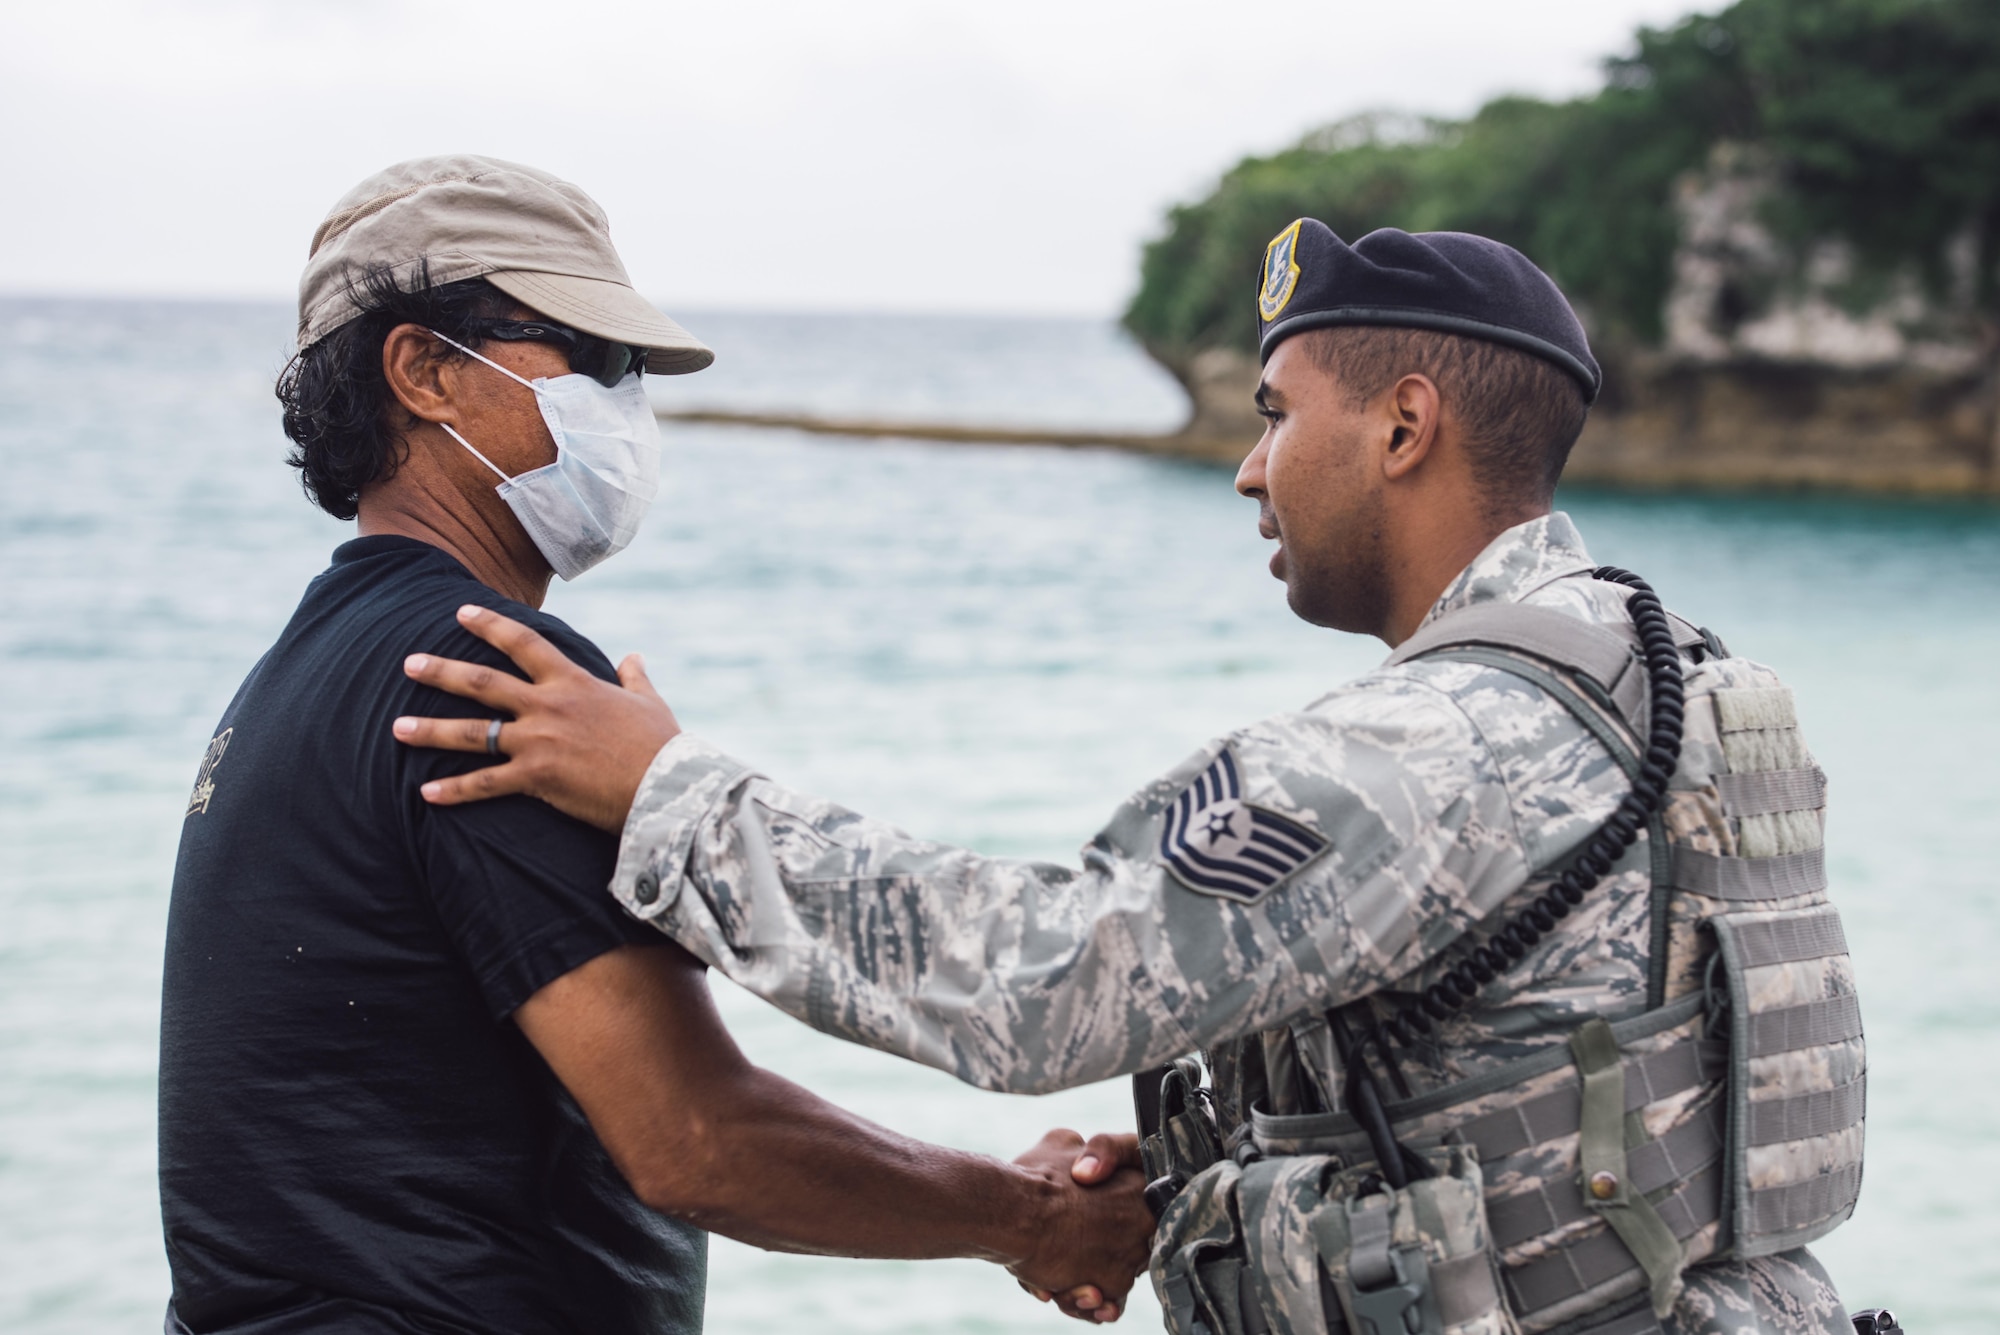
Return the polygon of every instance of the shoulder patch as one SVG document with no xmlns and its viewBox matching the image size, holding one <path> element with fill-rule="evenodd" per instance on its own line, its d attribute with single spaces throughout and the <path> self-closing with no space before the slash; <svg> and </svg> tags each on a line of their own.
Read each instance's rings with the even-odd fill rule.
<svg viewBox="0 0 2000 1335">
<path fill-rule="evenodd" d="M 1181 794 L 1167 812 L 1160 843 L 1160 860 L 1174 878 L 1192 891 L 1252 904 L 1323 852 L 1330 841 L 1301 822 L 1243 801 L 1238 771 L 1228 748 Z"/>
<path fill-rule="evenodd" d="M 1266 324 L 1276 319 L 1291 299 L 1301 273 L 1297 260 L 1297 250 L 1299 235 L 1304 219 L 1294 221 L 1267 245 L 1258 300 L 1260 317 Z"/>
</svg>

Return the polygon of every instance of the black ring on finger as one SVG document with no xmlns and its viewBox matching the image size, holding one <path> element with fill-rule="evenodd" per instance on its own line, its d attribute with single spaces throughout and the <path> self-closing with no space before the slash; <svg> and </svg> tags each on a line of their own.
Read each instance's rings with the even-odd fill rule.
<svg viewBox="0 0 2000 1335">
<path fill-rule="evenodd" d="M 497 718 L 490 721 L 486 733 L 485 748 L 488 755 L 497 755 L 501 754 L 499 743 L 503 721 Z"/>
</svg>

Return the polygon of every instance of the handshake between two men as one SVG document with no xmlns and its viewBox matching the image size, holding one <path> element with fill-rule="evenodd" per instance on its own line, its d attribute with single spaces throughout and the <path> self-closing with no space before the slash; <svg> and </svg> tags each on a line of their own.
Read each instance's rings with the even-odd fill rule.
<svg viewBox="0 0 2000 1335">
<path fill-rule="evenodd" d="M 1005 1265 L 1029 1293 L 1084 1321 L 1116 1321 L 1135 1277 L 1145 1269 L 1153 1226 L 1134 1136 L 1053 1131 L 1011 1164 L 906 1139 L 838 1108 L 745 1060 L 714 1011 L 701 962 L 665 938 L 657 945 L 613 950 L 558 980 L 520 1007 L 517 1023 L 577 1101 L 638 1198 L 656 1209 L 769 1250 L 914 1259 L 970 1255 Z M 647 769 L 681 729 L 634 656 L 619 667 L 622 686 L 593 675 L 532 629 L 489 609 L 467 605 L 460 624 L 520 664 L 527 681 L 493 665 L 415 654 L 404 668 L 413 680 L 468 699 L 508 717 L 397 718 L 393 734 L 411 745 L 504 759 L 423 783 L 422 797 L 440 807 L 524 794 L 607 831 L 623 831 Z"/>
</svg>

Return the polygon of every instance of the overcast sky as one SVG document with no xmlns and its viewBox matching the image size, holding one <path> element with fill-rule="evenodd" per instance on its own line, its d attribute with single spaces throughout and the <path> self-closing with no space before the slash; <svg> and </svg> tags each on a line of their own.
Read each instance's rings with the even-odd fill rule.
<svg viewBox="0 0 2000 1335">
<path fill-rule="evenodd" d="M 1461 114 L 1501 91 L 1563 96 L 1595 88 L 1599 59 L 1626 48 L 1636 23 L 1662 24 L 1697 7 L 1677 0 L 1338 0 L 1192 4 L 1176 0 L 1009 0 L 1004 5 L 903 0 L 599 0 L 592 4 L 480 0 L 100 0 L 85 4 L 21 2 L 0 6 L 0 292 L 289 297 L 316 222 L 355 181 L 392 161 L 435 152 L 477 152 L 531 163 L 571 179 L 602 202 L 638 287 L 673 307 L 1115 313 L 1133 289 L 1138 249 L 1171 203 L 1197 194 L 1242 153 L 1280 148 L 1310 127 L 1368 108 Z"/>
</svg>

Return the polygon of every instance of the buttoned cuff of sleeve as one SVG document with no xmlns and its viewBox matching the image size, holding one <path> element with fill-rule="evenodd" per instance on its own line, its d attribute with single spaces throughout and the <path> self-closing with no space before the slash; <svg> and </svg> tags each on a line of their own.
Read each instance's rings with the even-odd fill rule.
<svg viewBox="0 0 2000 1335">
<path fill-rule="evenodd" d="M 641 920 L 656 922 L 676 903 L 685 882 L 689 854 L 703 821 L 753 770 L 747 765 L 706 742 L 682 732 L 666 744 L 655 757 L 642 780 L 625 823 L 611 891 L 628 912 Z"/>
</svg>

